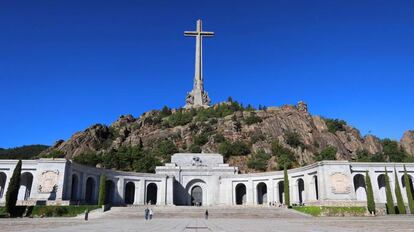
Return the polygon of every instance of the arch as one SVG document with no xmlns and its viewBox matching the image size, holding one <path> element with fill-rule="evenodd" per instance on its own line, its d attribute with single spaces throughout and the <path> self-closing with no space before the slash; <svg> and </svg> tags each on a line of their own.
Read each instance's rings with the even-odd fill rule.
<svg viewBox="0 0 414 232">
<path fill-rule="evenodd" d="M 125 200 L 125 204 L 132 204 L 134 203 L 135 193 L 135 184 L 132 182 L 128 182 L 125 187 L 125 194 L 124 198 Z"/>
<path fill-rule="evenodd" d="M 115 185 L 113 181 L 108 179 L 105 183 L 105 204 L 112 204 L 114 203 L 115 189 Z"/>
<path fill-rule="evenodd" d="M 278 184 L 278 193 L 279 203 L 282 204 L 284 203 L 284 181 L 279 181 Z"/>
<path fill-rule="evenodd" d="M 18 196 L 18 200 L 27 200 L 30 198 L 32 186 L 33 180 L 33 175 L 29 172 L 25 172 L 21 175 L 20 182 L 20 186 Z"/>
<path fill-rule="evenodd" d="M 75 174 L 73 174 L 72 177 L 71 194 L 71 200 L 74 201 L 78 200 L 78 191 L 79 179 L 77 175 Z"/>
<path fill-rule="evenodd" d="M 146 202 L 147 204 L 156 205 L 157 201 L 157 196 L 158 188 L 156 184 L 155 183 L 151 183 L 147 185 L 146 198 Z"/>
<path fill-rule="evenodd" d="M 262 204 L 267 203 L 267 186 L 264 182 L 260 182 L 257 186 L 256 188 L 257 194 L 257 204 L 261 205 Z"/>
<path fill-rule="evenodd" d="M 413 181 L 413 179 L 411 175 L 409 174 L 407 174 L 409 179 L 409 183 L 411 188 L 411 192 L 412 196 L 414 196 Z M 406 185 L 404 177 L 404 175 L 402 175 L 401 180 L 402 186 L 404 190 L 402 190 L 406 193 L 404 194 L 408 194 L 406 192 Z"/>
<path fill-rule="evenodd" d="M 200 206 L 202 206 L 203 200 L 203 192 L 202 188 L 198 185 L 196 185 L 192 187 L 191 192 L 191 205 Z"/>
<path fill-rule="evenodd" d="M 315 199 L 318 200 L 319 200 L 319 195 L 318 184 L 318 180 L 316 175 L 313 176 L 313 177 L 315 188 Z"/>
<path fill-rule="evenodd" d="M 366 192 L 365 177 L 361 174 L 356 174 L 353 178 L 354 189 L 355 191 L 356 197 L 358 201 L 366 201 Z"/>
<path fill-rule="evenodd" d="M 187 196 L 186 204 L 188 205 L 196 205 L 196 204 L 194 204 L 193 193 L 192 191 L 195 186 L 199 186 L 201 188 L 200 189 L 196 189 L 197 191 L 201 189 L 203 193 L 199 195 L 202 197 L 200 203 L 200 199 L 197 199 L 197 203 L 198 201 L 197 205 L 206 205 L 208 204 L 207 193 L 208 195 L 208 187 L 206 183 L 201 179 L 196 178 L 198 179 L 193 179 L 187 183 L 185 188 L 185 192 Z M 200 194 L 198 193 L 196 192 L 196 194 Z"/>
<path fill-rule="evenodd" d="M 96 190 L 96 183 L 94 178 L 92 177 L 88 177 L 86 183 L 85 200 L 85 202 L 90 204 L 95 203 L 95 199 L 94 194 Z"/>
<path fill-rule="evenodd" d="M 7 177 L 5 173 L 4 172 L 0 172 L 0 199 L 2 199 L 5 192 L 5 186 Z"/>
<path fill-rule="evenodd" d="M 379 200 L 380 202 L 385 203 L 386 201 L 386 187 L 385 174 L 380 174 L 377 178 L 378 191 L 379 195 Z"/>
<path fill-rule="evenodd" d="M 246 188 L 245 184 L 241 183 L 240 183 L 236 185 L 235 189 L 236 201 L 236 205 L 241 205 L 246 204 Z"/>
<path fill-rule="evenodd" d="M 298 178 L 300 179 L 297 179 L 298 193 L 298 201 L 301 205 L 303 202 L 303 193 L 305 189 L 304 186 L 304 182 L 302 178 Z"/>
</svg>

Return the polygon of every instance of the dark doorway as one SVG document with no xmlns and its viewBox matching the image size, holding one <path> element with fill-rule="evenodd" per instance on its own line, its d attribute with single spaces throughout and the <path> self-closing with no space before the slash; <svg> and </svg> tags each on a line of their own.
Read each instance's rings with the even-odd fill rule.
<svg viewBox="0 0 414 232">
<path fill-rule="evenodd" d="M 284 181 L 280 181 L 278 184 L 278 188 L 279 192 L 278 194 L 279 198 L 279 203 L 282 204 L 283 204 L 284 200 L 283 197 L 284 199 Z"/>
<path fill-rule="evenodd" d="M 242 205 L 246 203 L 246 186 L 244 184 L 238 183 L 240 184 L 237 184 L 235 189 L 236 193 L 236 205 Z"/>
<path fill-rule="evenodd" d="M 115 187 L 114 182 L 110 180 L 106 180 L 105 185 L 105 204 L 113 204 L 114 200 L 114 193 Z"/>
<path fill-rule="evenodd" d="M 191 204 L 197 206 L 201 206 L 203 201 L 203 195 L 202 188 L 199 186 L 194 186 L 191 191 Z"/>
<path fill-rule="evenodd" d="M 32 185 L 33 181 L 33 176 L 31 173 L 27 172 L 26 172 L 22 174 L 20 180 L 20 186 L 21 192 L 19 189 L 19 198 L 17 199 L 23 200 L 27 200 L 30 198 Z M 20 195 L 21 193 L 23 195 Z"/>
<path fill-rule="evenodd" d="M 157 185 L 154 183 L 149 183 L 147 187 L 147 196 L 146 203 L 152 205 L 156 205 L 157 201 Z"/>
<path fill-rule="evenodd" d="M 318 181 L 317 176 L 312 177 L 314 178 L 315 190 L 315 197 L 317 201 L 319 198 L 318 185 Z"/>
<path fill-rule="evenodd" d="M 304 183 L 303 179 L 299 178 L 297 182 L 298 186 L 298 193 L 299 199 L 298 199 L 300 204 L 304 203 L 303 202 L 303 197 L 304 187 Z"/>
<path fill-rule="evenodd" d="M 265 183 L 262 182 L 257 185 L 257 203 L 260 205 L 264 203 L 267 203 L 267 187 Z"/>
<path fill-rule="evenodd" d="M 73 174 L 72 177 L 72 183 L 71 196 L 71 200 L 74 201 L 78 200 L 78 185 L 79 183 L 78 178 L 76 174 Z"/>
<path fill-rule="evenodd" d="M 5 191 L 5 185 L 7 176 L 6 175 L 4 172 L 0 172 L 0 199 L 2 198 L 5 192 L 4 189 Z"/>
<path fill-rule="evenodd" d="M 132 204 L 134 203 L 135 191 L 135 184 L 133 182 L 129 182 L 126 184 L 125 191 L 125 204 Z"/>
<path fill-rule="evenodd" d="M 90 204 L 95 203 L 94 201 L 95 183 L 94 179 L 91 177 L 89 177 L 86 182 L 85 200 L 86 202 Z"/>
</svg>

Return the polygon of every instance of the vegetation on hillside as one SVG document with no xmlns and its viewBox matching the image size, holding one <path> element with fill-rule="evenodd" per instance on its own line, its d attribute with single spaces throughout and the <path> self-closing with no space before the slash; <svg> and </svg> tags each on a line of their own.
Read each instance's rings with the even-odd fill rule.
<svg viewBox="0 0 414 232">
<path fill-rule="evenodd" d="M 0 159 L 33 159 L 37 157 L 40 153 L 48 148 L 48 146 L 44 145 L 28 145 L 24 146 L 6 149 L 0 148 Z"/>
</svg>

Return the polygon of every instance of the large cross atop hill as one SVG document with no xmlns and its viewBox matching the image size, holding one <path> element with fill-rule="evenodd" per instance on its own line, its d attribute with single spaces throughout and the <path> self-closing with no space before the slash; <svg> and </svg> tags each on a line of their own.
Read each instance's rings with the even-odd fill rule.
<svg viewBox="0 0 414 232">
<path fill-rule="evenodd" d="M 186 103 L 185 108 L 191 108 L 204 107 L 204 108 L 208 107 L 211 101 L 206 91 L 204 91 L 204 87 L 202 69 L 202 37 L 210 37 L 214 36 L 214 32 L 202 31 L 202 22 L 199 18 L 197 21 L 197 26 L 196 31 L 185 31 L 183 35 L 188 36 L 196 37 L 196 42 L 195 65 L 195 73 L 193 91 L 189 92 L 186 98 Z"/>
</svg>

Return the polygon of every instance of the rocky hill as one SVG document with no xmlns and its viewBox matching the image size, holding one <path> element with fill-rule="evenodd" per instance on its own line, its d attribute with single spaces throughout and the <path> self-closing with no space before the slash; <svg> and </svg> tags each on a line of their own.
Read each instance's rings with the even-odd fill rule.
<svg viewBox="0 0 414 232">
<path fill-rule="evenodd" d="M 407 131 L 400 141 L 382 140 L 372 135 L 361 136 L 358 130 L 348 125 L 343 120 L 336 120 L 310 115 L 304 102 L 300 102 L 296 105 L 287 105 L 280 107 L 275 107 L 254 109 L 250 106 L 246 107 L 230 99 L 229 102 L 217 104 L 207 109 L 177 110 L 172 110 L 166 107 L 161 110 L 150 111 L 137 118 L 130 115 L 122 116 L 109 126 L 97 124 L 75 134 L 67 141 L 60 140 L 41 154 L 46 157 L 64 156 L 91 165 L 101 165 L 108 168 L 141 171 L 151 171 L 155 166 L 169 161 L 169 156 L 175 152 L 219 152 L 224 155 L 228 163 L 239 166 L 242 172 L 247 172 L 280 169 L 283 165 L 294 166 L 300 166 L 314 162 L 319 159 L 358 160 L 363 161 L 403 161 L 412 160 L 414 153 L 414 131 Z M 145 169 L 141 163 L 148 164 Z"/>
</svg>

